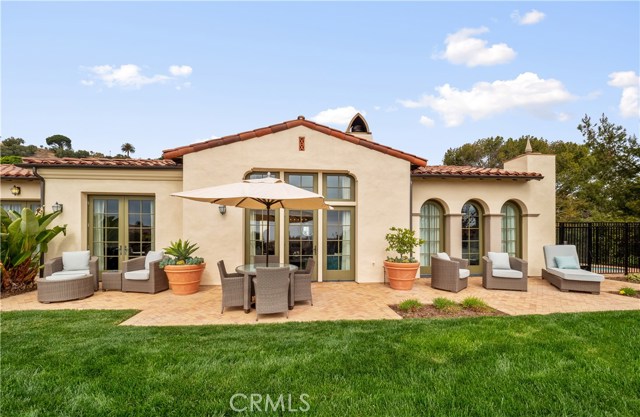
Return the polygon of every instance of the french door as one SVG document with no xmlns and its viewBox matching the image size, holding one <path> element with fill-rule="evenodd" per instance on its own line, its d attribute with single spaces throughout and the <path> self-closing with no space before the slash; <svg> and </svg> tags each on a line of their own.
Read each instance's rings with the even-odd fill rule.
<svg viewBox="0 0 640 417">
<path fill-rule="evenodd" d="M 323 280 L 330 281 L 349 281 L 355 280 L 354 267 L 354 263 L 355 247 L 354 249 L 355 209 L 352 207 L 334 207 L 333 210 L 323 210 L 325 230 L 324 237 L 324 245 Z"/>
<path fill-rule="evenodd" d="M 122 262 L 129 259 L 145 255 L 151 250 L 155 250 L 155 202 L 153 197 L 129 196 L 91 196 L 89 200 L 90 225 L 89 234 L 90 249 L 93 256 L 99 257 L 99 270 L 117 270 L 122 269 Z"/>
</svg>

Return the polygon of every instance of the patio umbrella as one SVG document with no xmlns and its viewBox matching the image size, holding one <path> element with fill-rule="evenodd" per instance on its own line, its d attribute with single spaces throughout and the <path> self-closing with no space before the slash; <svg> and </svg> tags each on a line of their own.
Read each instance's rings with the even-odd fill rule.
<svg viewBox="0 0 640 417">
<path fill-rule="evenodd" d="M 323 196 L 286 183 L 280 179 L 269 176 L 264 178 L 245 180 L 241 182 L 174 193 L 170 195 L 197 201 L 221 205 L 253 209 L 264 209 L 268 210 L 281 208 L 298 210 L 307 209 L 332 209 L 330 205 L 325 204 Z M 267 246 L 269 241 L 269 216 L 267 216 Z M 269 255 L 267 247 L 266 262 L 268 266 Z"/>
</svg>

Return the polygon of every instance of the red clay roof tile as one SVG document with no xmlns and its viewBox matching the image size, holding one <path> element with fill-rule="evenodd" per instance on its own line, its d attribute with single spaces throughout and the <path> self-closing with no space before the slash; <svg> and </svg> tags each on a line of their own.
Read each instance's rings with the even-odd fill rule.
<svg viewBox="0 0 640 417">
<path fill-rule="evenodd" d="M 5 178 L 22 178 L 27 179 L 36 178 L 32 171 L 30 169 L 26 168 L 19 167 L 11 164 L 0 164 L 0 177 Z"/>
<path fill-rule="evenodd" d="M 180 168 L 181 166 L 173 161 L 164 159 L 160 160 L 144 159 L 86 158 L 23 158 L 23 165 L 41 167 L 46 166 L 69 167 L 88 167 L 119 168 Z"/>
<path fill-rule="evenodd" d="M 412 171 L 412 176 L 419 177 L 437 177 L 484 178 L 500 178 L 523 179 L 534 179 L 539 180 L 544 178 L 541 173 L 531 172 L 511 171 L 495 168 L 487 168 L 468 166 L 449 166 L 444 165 L 440 166 L 430 166 L 420 167 Z"/>
<path fill-rule="evenodd" d="M 298 119 L 233 135 L 226 136 L 218 139 L 210 140 L 175 148 L 169 149 L 163 151 L 163 158 L 168 159 L 179 158 L 190 153 L 205 149 L 213 148 L 240 141 L 251 139 L 269 134 L 275 133 L 299 126 L 304 126 L 311 129 L 352 143 L 361 145 L 376 151 L 402 159 L 409 161 L 412 165 L 423 166 L 427 165 L 427 160 L 414 155 L 399 151 L 389 147 L 342 132 L 338 130 L 309 121 L 303 118 Z"/>
</svg>

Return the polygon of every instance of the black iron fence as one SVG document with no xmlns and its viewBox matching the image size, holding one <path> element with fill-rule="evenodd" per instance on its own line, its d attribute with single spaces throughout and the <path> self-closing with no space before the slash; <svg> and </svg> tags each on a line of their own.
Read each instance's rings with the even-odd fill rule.
<svg viewBox="0 0 640 417">
<path fill-rule="evenodd" d="M 617 222 L 559 222 L 556 228 L 556 243 L 561 244 L 575 244 L 583 268 L 597 273 L 608 274 L 625 274 L 640 272 L 640 222 L 627 223 Z"/>
</svg>

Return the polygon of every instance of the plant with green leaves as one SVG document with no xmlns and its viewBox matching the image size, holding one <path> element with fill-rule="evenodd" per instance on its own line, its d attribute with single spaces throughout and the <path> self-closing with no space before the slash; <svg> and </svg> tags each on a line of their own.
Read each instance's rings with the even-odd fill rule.
<svg viewBox="0 0 640 417">
<path fill-rule="evenodd" d="M 436 309 L 441 310 L 447 312 L 453 312 L 461 310 L 462 307 L 452 300 L 444 297 L 438 297 L 432 300 L 433 305 Z"/>
<path fill-rule="evenodd" d="M 467 297 L 461 302 L 461 306 L 466 309 L 469 309 L 475 311 L 488 311 L 492 308 L 483 300 L 477 297 Z"/>
<path fill-rule="evenodd" d="M 626 277 L 629 282 L 640 283 L 640 273 L 631 273 L 633 274 L 628 274 Z"/>
<path fill-rule="evenodd" d="M 160 264 L 160 267 L 163 268 L 167 265 L 198 265 L 204 263 L 204 259 L 200 257 L 195 257 L 191 256 L 200 248 L 196 244 L 192 243 L 188 240 L 183 241 L 180 239 L 175 242 L 171 242 L 169 247 L 164 248 L 165 253 L 170 256 L 163 259 Z"/>
<path fill-rule="evenodd" d="M 620 294 L 626 296 L 634 297 L 635 296 L 638 294 L 638 291 L 632 288 L 628 287 L 627 287 L 620 288 L 619 293 Z"/>
<path fill-rule="evenodd" d="M 33 282 L 41 267 L 40 262 L 40 256 L 48 251 L 48 243 L 60 233 L 66 234 L 66 225 L 47 228 L 51 223 L 61 212 L 56 212 L 45 214 L 41 211 L 34 213 L 30 208 L 24 208 L 21 213 L 11 210 L 0 209 L 0 223 L 2 243 L 0 253 L 0 270 L 2 274 L 2 291 L 10 290 L 15 291 L 25 288 Z"/>
<path fill-rule="evenodd" d="M 401 263 L 414 263 L 418 261 L 412 256 L 410 256 L 414 248 L 423 244 L 424 240 L 417 238 L 414 231 L 407 228 L 403 228 L 391 227 L 390 229 L 391 233 L 386 234 L 385 238 L 388 244 L 386 251 L 391 252 L 395 252 L 400 256 L 394 257 L 387 257 L 387 261 Z"/>
<path fill-rule="evenodd" d="M 412 312 L 417 310 L 418 309 L 424 305 L 421 302 L 416 299 L 407 299 L 398 304 L 398 309 L 402 311 Z"/>
</svg>

